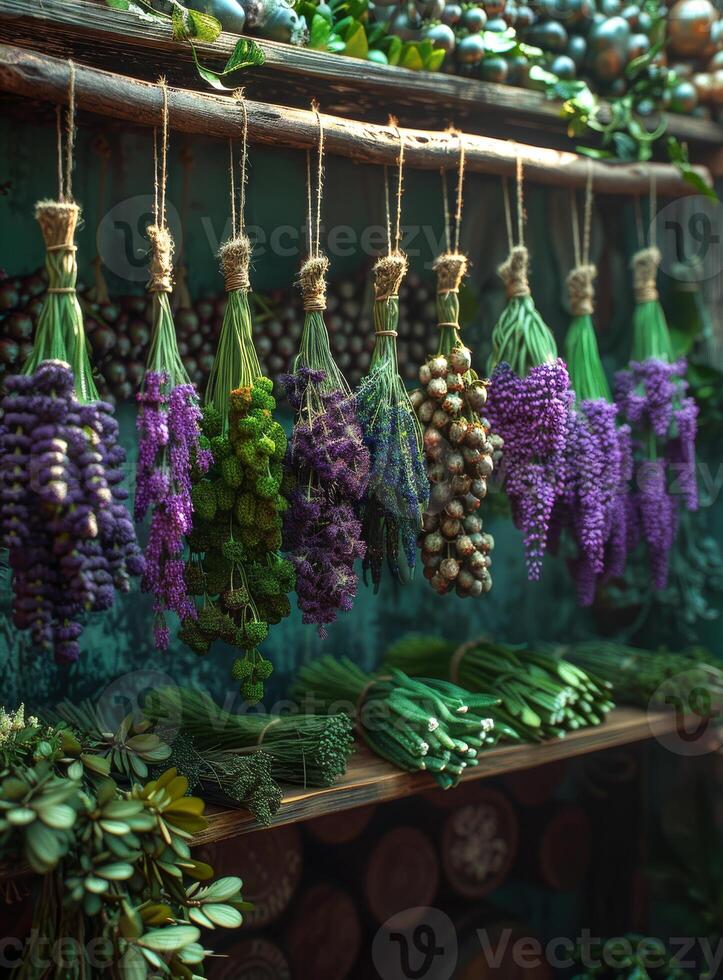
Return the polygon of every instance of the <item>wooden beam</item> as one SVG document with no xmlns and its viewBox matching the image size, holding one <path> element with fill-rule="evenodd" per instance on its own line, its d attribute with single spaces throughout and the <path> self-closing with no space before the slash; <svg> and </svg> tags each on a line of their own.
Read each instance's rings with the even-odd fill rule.
<svg viewBox="0 0 723 980">
<path fill-rule="evenodd" d="M 248 97 L 305 108 L 313 95 L 329 113 L 383 123 L 391 105 L 403 125 L 422 125 L 443 130 L 451 121 L 472 132 L 566 149 L 569 145 L 558 101 L 550 100 L 538 91 L 440 72 L 418 72 L 257 38 L 267 60 L 263 67 L 242 72 Z M 153 81 L 160 71 L 167 72 L 172 84 L 200 87 L 189 45 L 173 38 L 169 23 L 145 19 L 136 14 L 110 9 L 102 3 L 83 0 L 43 0 L 37 4 L 23 0 L 0 0 L 0 41 L 35 48 L 42 37 L 43 52 L 111 70 L 122 64 L 127 74 Z M 715 123 L 688 115 L 668 114 L 666 120 L 669 134 L 692 145 L 696 162 L 698 150 L 723 144 L 723 128 Z M 223 65 L 239 38 L 224 32 L 213 44 L 199 41 L 196 45 L 202 63 L 212 65 Z M 601 122 L 609 120 L 609 107 L 603 103 Z M 649 126 L 657 125 L 658 119 L 651 116 Z"/>
<path fill-rule="evenodd" d="M 591 167 L 596 193 L 637 195 L 648 193 L 651 168 L 655 171 L 659 196 L 677 196 L 695 192 L 674 166 L 665 164 L 607 164 L 572 153 L 468 134 L 465 138 L 467 170 L 506 176 L 513 175 L 518 154 L 522 159 L 527 180 L 549 185 L 579 188 L 585 185 Z M 160 90 L 156 84 L 77 64 L 76 69 L 76 98 L 78 109 L 148 127 L 158 126 L 160 114 Z M 22 48 L 0 44 L 0 92 L 62 104 L 67 101 L 69 69 L 67 61 Z M 170 128 L 183 132 L 219 138 L 237 137 L 241 130 L 241 110 L 231 97 L 172 88 L 169 93 Z M 394 129 L 322 114 L 327 152 L 365 163 L 394 165 L 398 154 L 398 138 Z M 312 111 L 247 101 L 250 141 L 282 148 L 305 149 L 316 146 L 319 126 Z M 402 128 L 407 166 L 422 169 L 456 168 L 459 142 L 447 133 Z M 705 168 L 696 168 L 703 179 L 710 184 L 711 177 Z"/>
</svg>

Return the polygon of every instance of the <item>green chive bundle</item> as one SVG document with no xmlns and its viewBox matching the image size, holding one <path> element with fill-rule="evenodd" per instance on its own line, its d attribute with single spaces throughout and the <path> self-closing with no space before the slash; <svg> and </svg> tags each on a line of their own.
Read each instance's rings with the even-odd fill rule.
<svg viewBox="0 0 723 980">
<path fill-rule="evenodd" d="M 353 750 L 352 724 L 345 715 L 303 714 L 271 717 L 253 714 L 234 714 L 217 704 L 207 694 L 183 688 L 174 687 L 155 692 L 149 698 L 144 709 L 147 716 L 157 723 L 179 725 L 182 730 L 193 738 L 196 748 L 203 753 L 212 748 L 230 755 L 241 756 L 261 750 L 270 757 L 273 777 L 278 781 L 311 786 L 330 786 L 345 772 L 348 760 Z"/>
<path fill-rule="evenodd" d="M 494 691 L 500 701 L 490 709 L 500 741 L 539 741 L 553 737 L 564 737 L 568 732 L 601 723 L 613 705 L 608 684 L 591 678 L 579 667 L 548 652 L 496 643 L 486 639 L 475 640 L 458 648 L 445 640 L 412 633 L 398 642 L 386 654 L 383 665 L 404 670 L 407 674 L 446 678 L 472 692 Z"/>
<path fill-rule="evenodd" d="M 671 700 L 677 698 L 687 705 L 695 689 L 703 690 L 713 703 L 723 702 L 723 670 L 707 661 L 708 652 L 700 649 L 681 652 L 662 650 L 652 651 L 607 641 L 596 640 L 561 648 L 557 651 L 601 681 L 609 684 L 619 702 L 645 708 L 653 704 L 663 707 L 671 704 Z"/>
<path fill-rule="evenodd" d="M 656 246 L 640 249 L 633 257 L 632 264 L 635 299 L 635 307 L 633 317 L 633 337 L 631 355 L 631 361 L 640 363 L 648 359 L 653 359 L 669 362 L 674 361 L 671 339 L 664 312 L 660 303 L 656 283 L 657 271 L 661 261 L 661 254 Z"/>
<path fill-rule="evenodd" d="M 313 697 L 315 704 L 322 703 L 326 709 L 343 711 L 356 717 L 358 731 L 373 752 L 400 768 L 410 772 L 428 771 L 441 787 L 446 789 L 456 784 L 466 768 L 476 765 L 478 752 L 493 739 L 490 709 L 497 699 L 483 694 L 473 695 L 446 681 L 423 678 L 413 679 L 393 668 L 381 675 L 367 674 L 345 657 L 339 660 L 326 656 L 302 668 L 293 686 L 293 696 L 299 701 Z"/>
<path fill-rule="evenodd" d="M 598 272 L 593 264 L 579 264 L 568 274 L 567 283 L 572 317 L 565 341 L 565 357 L 572 386 L 579 401 L 596 400 L 612 401 L 612 393 L 600 357 L 595 329 L 592 318 L 594 294 L 593 282 Z"/>
</svg>

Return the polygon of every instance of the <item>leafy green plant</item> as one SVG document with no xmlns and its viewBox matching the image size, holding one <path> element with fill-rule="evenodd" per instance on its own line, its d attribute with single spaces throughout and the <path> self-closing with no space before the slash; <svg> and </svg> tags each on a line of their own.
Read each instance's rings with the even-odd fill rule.
<svg viewBox="0 0 723 980">
<path fill-rule="evenodd" d="M 194 42 L 200 41 L 210 43 L 215 42 L 221 33 L 222 25 L 216 18 L 203 12 L 188 8 L 177 0 L 167 0 L 168 12 L 159 10 L 145 0 L 105 0 L 106 5 L 114 9 L 133 13 L 145 19 L 170 22 L 174 38 L 188 42 L 199 76 L 211 86 L 219 90 L 234 89 L 235 85 L 226 86 L 223 81 L 239 70 L 250 67 L 258 67 L 264 64 L 265 58 L 263 51 L 256 42 L 247 38 L 239 38 L 223 69 L 216 71 L 201 65 Z"/>
<path fill-rule="evenodd" d="M 27 948 L 13 975 L 22 980 L 38 980 L 48 974 L 42 950 L 69 936 L 78 940 L 61 967 L 63 980 L 108 973 L 136 980 L 152 977 L 169 977 L 187 980 L 203 976 L 203 962 L 209 952 L 199 944 L 200 928 L 237 928 L 248 905 L 241 897 L 239 878 L 229 877 L 210 882 L 213 872 L 209 865 L 192 859 L 190 845 L 195 834 L 206 827 L 203 800 L 187 795 L 188 780 L 172 768 L 147 784 L 134 783 L 125 791 L 113 779 L 100 776 L 103 766 L 90 767 L 79 756 L 92 757 L 90 749 L 79 753 L 85 739 L 64 725 L 44 726 L 35 718 L 25 718 L 22 707 L 11 714 L 0 708 L 0 859 L 17 863 L 23 859 L 44 879 Z M 75 760 L 63 754 L 69 749 L 76 752 Z M 97 965 L 101 950 L 104 966 Z"/>
</svg>

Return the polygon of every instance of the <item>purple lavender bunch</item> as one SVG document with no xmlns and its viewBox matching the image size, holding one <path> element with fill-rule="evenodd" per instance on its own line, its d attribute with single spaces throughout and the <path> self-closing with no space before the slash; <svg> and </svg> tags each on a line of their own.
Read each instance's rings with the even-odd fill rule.
<svg viewBox="0 0 723 980">
<path fill-rule="evenodd" d="M 212 462 L 211 452 L 201 445 L 200 414 L 195 388 L 189 384 L 180 384 L 168 390 L 168 375 L 164 372 L 147 371 L 143 391 L 136 396 L 139 406 L 136 429 L 140 432 L 134 512 L 137 520 L 141 520 L 151 511 L 150 527 L 145 554 L 145 570 L 141 584 L 143 591 L 153 594 L 155 615 L 154 636 L 157 649 L 168 649 L 169 632 L 165 619 L 165 611 L 173 612 L 181 619 L 198 617 L 196 607 L 186 588 L 184 576 L 184 537 L 192 531 L 191 471 L 194 464 L 201 474 L 208 470 Z"/>
<path fill-rule="evenodd" d="M 504 445 L 501 467 L 516 526 L 523 531 L 528 577 L 531 581 L 539 579 L 555 503 L 568 486 L 566 447 L 568 439 L 570 410 L 574 398 L 565 364 L 559 357 L 555 362 L 532 367 L 524 378 L 519 377 L 505 362 L 494 369 L 488 390 L 487 413 L 493 430 L 503 439 Z"/>
<path fill-rule="evenodd" d="M 58 663 L 77 660 L 84 613 L 110 608 L 116 591 L 128 591 L 131 577 L 142 574 L 143 564 L 132 522 L 124 504 L 127 494 L 123 485 L 125 455 L 117 440 L 118 428 L 110 405 L 102 402 L 80 403 L 76 398 L 74 376 L 65 362 L 45 361 L 30 375 L 7 378 L 7 393 L 2 402 L 3 426 L 0 435 L 0 522 L 3 545 L 8 548 L 14 588 L 13 620 L 17 628 L 30 630 L 35 644 L 53 652 Z"/>
<path fill-rule="evenodd" d="M 685 359 L 670 363 L 652 358 L 641 362 L 631 362 L 629 368 L 616 374 L 615 399 L 622 417 L 627 421 L 631 434 L 632 458 L 629 477 L 632 484 L 630 511 L 628 515 L 628 547 L 630 551 L 641 539 L 646 543 L 654 586 L 659 589 L 666 588 L 669 553 L 675 540 L 679 509 L 696 510 L 698 506 L 695 447 L 698 407 L 689 395 L 685 375 L 687 367 Z"/>
<path fill-rule="evenodd" d="M 302 367 L 294 374 L 282 376 L 281 381 L 297 418 L 287 452 L 286 467 L 294 482 L 284 523 L 285 548 L 296 571 L 296 591 L 303 622 L 316 624 L 322 637 L 326 635 L 325 626 L 334 621 L 339 610 L 350 611 L 355 600 L 357 581 L 353 562 L 364 557 L 365 551 L 356 509 L 364 494 L 369 478 L 369 457 L 356 416 L 354 397 L 340 391 L 324 392 L 325 372 Z"/>
</svg>

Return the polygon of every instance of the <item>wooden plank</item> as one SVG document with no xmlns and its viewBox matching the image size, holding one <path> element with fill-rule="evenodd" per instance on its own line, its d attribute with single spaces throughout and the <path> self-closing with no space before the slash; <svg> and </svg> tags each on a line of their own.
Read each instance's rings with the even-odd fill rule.
<svg viewBox="0 0 723 980">
<path fill-rule="evenodd" d="M 467 171 L 513 176 L 518 156 L 522 159 L 527 180 L 555 186 L 584 187 L 591 171 L 596 194 L 647 194 L 653 167 L 659 196 L 678 196 L 696 192 L 671 164 L 609 164 L 572 153 L 481 136 L 464 135 Z M 159 125 L 161 94 L 157 84 L 77 64 L 75 89 L 78 108 L 135 125 L 150 127 Z M 0 44 L 0 92 L 58 103 L 67 102 L 69 70 L 67 61 L 22 48 Z M 243 117 L 239 105 L 227 96 L 174 88 L 169 91 L 170 127 L 183 132 L 223 138 L 240 135 Z M 322 114 L 326 152 L 373 164 L 395 164 L 399 150 L 398 132 L 392 128 Z M 311 111 L 247 100 L 250 141 L 279 147 L 305 149 L 318 145 L 318 120 Z M 406 166 L 423 169 L 457 168 L 459 141 L 448 133 L 403 128 Z M 711 177 L 705 168 L 697 168 L 702 178 L 710 184 Z"/>
<path fill-rule="evenodd" d="M 604 724 L 572 733 L 565 738 L 534 745 L 504 746 L 482 753 L 477 766 L 464 773 L 463 781 L 476 780 L 532 768 L 548 763 L 625 745 L 674 731 L 676 722 L 673 712 L 652 713 L 632 708 L 616 708 Z M 408 773 L 398 770 L 362 746 L 353 756 L 345 776 L 331 787 L 306 790 L 298 787 L 288 788 L 281 808 L 273 819 L 272 826 L 298 822 L 372 803 L 386 802 L 433 789 L 437 786 L 432 777 L 424 773 Z M 198 843 L 222 840 L 259 829 L 258 825 L 247 812 L 225 808 L 213 808 L 210 812 L 210 826 L 196 837 Z"/>
<path fill-rule="evenodd" d="M 403 124 L 424 121 L 441 129 L 453 120 L 473 132 L 517 137 L 543 144 L 568 145 L 559 105 L 536 91 L 440 73 L 416 72 L 255 38 L 266 56 L 266 66 L 239 75 L 250 97 L 300 106 L 308 104 L 312 96 L 320 99 L 326 111 L 381 122 L 392 107 Z M 41 37 L 45 53 L 75 58 L 100 67 L 115 69 L 119 65 L 141 78 L 152 80 L 161 71 L 168 71 L 172 82 L 191 86 L 200 85 L 188 45 L 173 39 L 169 24 L 151 21 L 86 0 L 48 0 L 31 4 L 24 0 L 0 0 L 0 40 L 35 48 Z M 687 116 L 668 115 L 668 132 L 690 143 L 716 147 L 723 143 L 723 128 L 714 123 Z M 200 60 L 211 66 L 221 66 L 233 49 L 238 37 L 224 32 L 215 43 L 197 42 Z"/>
</svg>

